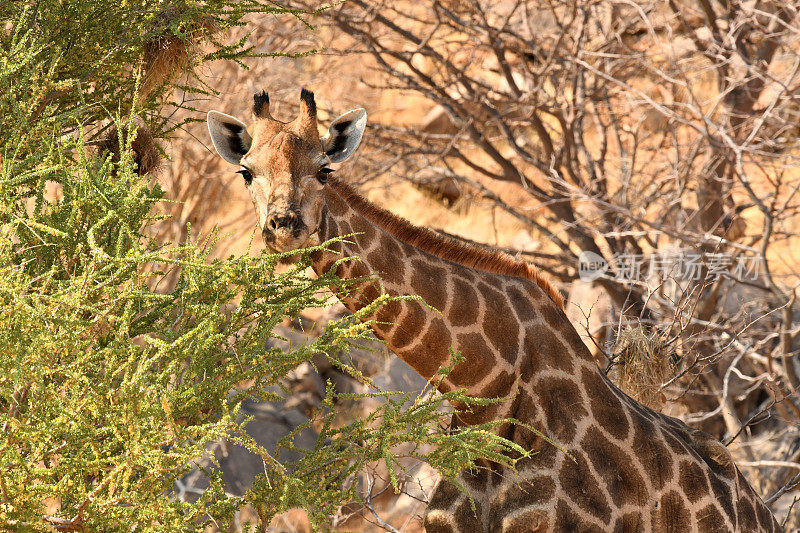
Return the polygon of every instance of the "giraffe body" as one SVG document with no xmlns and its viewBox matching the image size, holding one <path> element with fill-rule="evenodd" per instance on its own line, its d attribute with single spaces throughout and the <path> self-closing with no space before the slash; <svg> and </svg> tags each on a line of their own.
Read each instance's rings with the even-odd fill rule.
<svg viewBox="0 0 800 533">
<path fill-rule="evenodd" d="M 256 97 L 256 128 L 248 146 L 242 123 L 231 123 L 230 131 L 242 128 L 232 145 L 234 154 L 252 175 L 249 184 L 267 246 L 282 252 L 339 236 L 356 234 L 315 255 L 313 267 L 318 273 L 326 272 L 341 257 L 356 256 L 361 259 L 340 264 L 336 274 L 345 279 L 370 278 L 338 295 L 352 311 L 383 295 L 420 295 L 430 307 L 413 300 L 393 301 L 378 308 L 371 317 L 374 331 L 393 351 L 427 379 L 450 362 L 450 347 L 460 351 L 464 358 L 440 384 L 442 392 L 462 387 L 472 396 L 507 399 L 466 412 L 457 405 L 454 426 L 511 418 L 526 422 L 567 451 L 557 448 L 531 430 L 507 423 L 496 429 L 503 436 L 536 453 L 517 462 L 518 474 L 486 462 L 459 477 L 470 490 L 476 508 L 451 482 L 441 481 L 432 494 L 424 522 L 429 532 L 621 531 L 668 532 L 779 531 L 778 523 L 736 467 L 725 447 L 709 436 L 643 406 L 620 391 L 603 374 L 561 308 L 560 296 L 527 265 L 452 242 L 411 224 L 368 202 L 342 181 L 319 179 L 320 154 L 339 158 L 338 146 L 354 150 L 352 139 L 337 138 L 337 130 L 352 134 L 357 111 L 335 120 L 327 136 L 320 139 L 307 122 L 316 126 L 315 109 L 303 92 L 304 110 L 295 122 L 285 125 L 264 114 Z M 212 137 L 227 126 L 211 125 Z"/>
<path fill-rule="evenodd" d="M 438 237 L 397 227 L 396 217 L 371 205 L 342 182 L 332 179 L 328 186 L 321 230 L 324 239 L 355 233 L 332 254 L 319 254 L 313 267 L 321 274 L 339 257 L 358 256 L 362 260 L 342 266 L 341 277 L 353 279 L 373 275 L 382 280 L 381 284 L 367 283 L 342 298 L 352 311 L 373 300 L 381 291 L 391 295 L 420 294 L 434 310 L 413 301 L 397 302 L 377 312 L 375 332 L 398 355 L 427 378 L 449 362 L 449 347 L 460 350 L 467 360 L 453 370 L 442 389 L 465 388 L 470 395 L 499 398 L 513 395 L 517 377 L 519 390 L 512 400 L 457 415 L 456 424 L 475 424 L 503 418 L 525 421 L 562 446 L 570 456 L 527 429 L 512 425 L 500 429 L 504 437 L 538 453 L 518 464 L 519 475 L 485 464 L 460 478 L 471 491 L 476 510 L 453 483 L 440 482 L 426 512 L 427 531 L 698 531 L 778 531 L 774 518 L 737 469 L 725 447 L 711 437 L 648 408 L 625 395 L 604 376 L 544 282 L 471 267 L 443 259 L 407 242 L 429 236 L 428 247 L 461 246 L 435 242 Z"/>
</svg>

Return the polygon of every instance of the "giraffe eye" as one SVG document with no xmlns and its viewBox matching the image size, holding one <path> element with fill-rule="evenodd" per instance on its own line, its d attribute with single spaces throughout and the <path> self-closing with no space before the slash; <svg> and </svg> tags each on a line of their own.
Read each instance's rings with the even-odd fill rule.
<svg viewBox="0 0 800 533">
<path fill-rule="evenodd" d="M 252 182 L 253 176 L 251 172 L 246 169 L 242 169 L 236 172 L 242 175 L 244 179 L 246 184 L 250 184 Z"/>
<path fill-rule="evenodd" d="M 333 172 L 333 170 L 327 167 L 323 167 L 318 170 L 317 174 L 317 178 L 318 180 L 321 184 L 325 184 L 327 182 L 329 174 Z"/>
</svg>

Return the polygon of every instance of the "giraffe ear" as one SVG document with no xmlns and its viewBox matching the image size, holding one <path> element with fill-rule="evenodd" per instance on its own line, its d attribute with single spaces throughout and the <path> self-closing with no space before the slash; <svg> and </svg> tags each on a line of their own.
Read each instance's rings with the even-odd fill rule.
<svg viewBox="0 0 800 533">
<path fill-rule="evenodd" d="M 253 139 L 247 131 L 245 124 L 234 117 L 217 111 L 209 111 L 207 114 L 207 123 L 210 135 L 214 146 L 219 155 L 226 161 L 239 166 L 242 157 L 249 151 Z"/>
<path fill-rule="evenodd" d="M 359 108 L 348 112 L 335 119 L 331 124 L 328 131 L 321 139 L 324 153 L 329 157 L 331 162 L 337 163 L 345 160 L 353 154 L 359 145 L 366 126 L 367 116 L 365 109 Z"/>
</svg>

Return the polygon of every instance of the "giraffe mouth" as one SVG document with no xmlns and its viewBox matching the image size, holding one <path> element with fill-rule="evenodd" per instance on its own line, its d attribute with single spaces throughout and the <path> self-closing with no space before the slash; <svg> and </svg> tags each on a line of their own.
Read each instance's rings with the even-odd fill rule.
<svg viewBox="0 0 800 533">
<path fill-rule="evenodd" d="M 273 253 L 284 253 L 299 250 L 310 244 L 312 234 L 304 223 L 298 227 L 292 229 L 262 230 L 262 238 L 268 250 Z"/>
</svg>

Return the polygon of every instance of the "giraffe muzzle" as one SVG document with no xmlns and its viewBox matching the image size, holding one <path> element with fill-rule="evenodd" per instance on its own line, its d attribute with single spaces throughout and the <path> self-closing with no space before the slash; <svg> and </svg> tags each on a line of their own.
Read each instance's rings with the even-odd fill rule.
<svg viewBox="0 0 800 533">
<path fill-rule="evenodd" d="M 292 231 L 299 225 L 300 221 L 299 215 L 295 211 L 291 211 L 283 214 L 277 214 L 270 216 L 267 222 L 267 226 L 274 232 L 284 229 Z"/>
<path fill-rule="evenodd" d="M 273 250 L 277 252 L 282 252 L 291 251 L 302 247 L 308 241 L 309 235 L 309 229 L 295 210 L 285 212 L 272 214 L 267 220 L 265 226 L 262 230 L 262 237 L 266 245 Z"/>
</svg>

